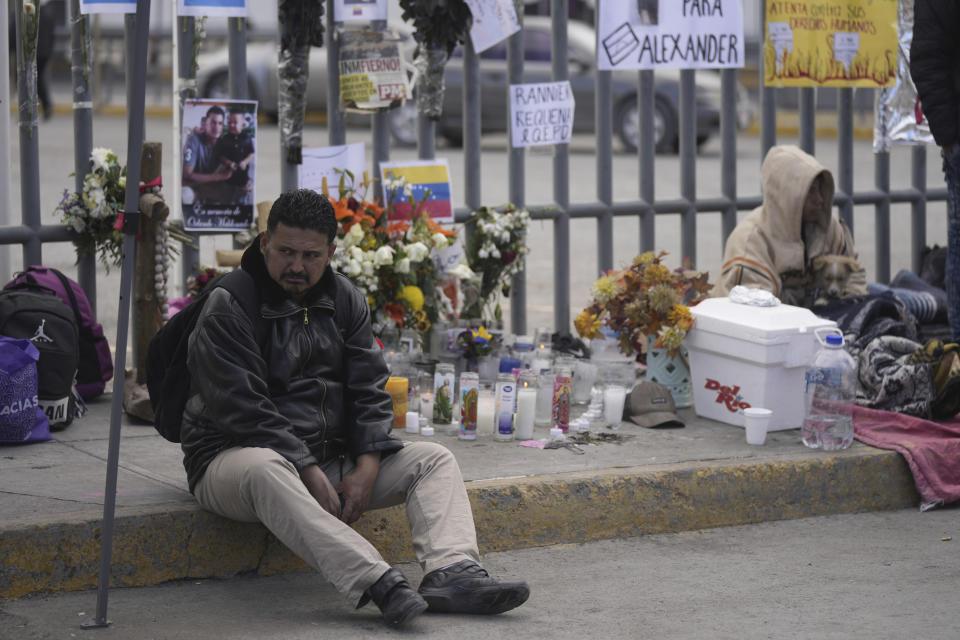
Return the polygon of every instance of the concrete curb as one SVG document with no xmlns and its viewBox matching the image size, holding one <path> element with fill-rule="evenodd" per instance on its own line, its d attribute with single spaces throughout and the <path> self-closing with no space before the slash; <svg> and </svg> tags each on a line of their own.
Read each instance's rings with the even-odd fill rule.
<svg viewBox="0 0 960 640">
<path fill-rule="evenodd" d="M 751 461 L 698 462 L 623 468 L 468 482 L 481 553 L 550 545 L 843 513 L 915 507 L 919 500 L 909 468 L 899 453 L 861 448 L 818 457 Z M 305 565 L 260 525 L 231 522 L 195 507 L 178 505 L 118 508 L 113 541 L 111 586 L 144 586 L 184 578 L 228 577 L 251 570 L 266 575 L 303 569 Z M 66 518 L 16 519 L 5 522 L 0 533 L 0 599 L 19 598 L 35 594 L 96 588 L 99 564 L 102 509 L 91 509 Z M 397 507 L 369 513 L 355 527 L 376 546 L 390 563 L 414 560 L 404 509 Z"/>
</svg>

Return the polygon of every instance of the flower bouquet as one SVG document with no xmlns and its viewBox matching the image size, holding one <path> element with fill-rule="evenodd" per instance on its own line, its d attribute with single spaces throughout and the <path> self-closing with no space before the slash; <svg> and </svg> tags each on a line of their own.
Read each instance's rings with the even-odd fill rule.
<svg viewBox="0 0 960 640">
<path fill-rule="evenodd" d="M 84 178 L 81 193 L 64 191 L 63 197 L 54 212 L 60 215 L 62 222 L 70 228 L 73 242 L 77 250 L 78 260 L 89 255 L 97 255 L 101 263 L 107 267 L 120 265 L 123 257 L 123 244 L 122 223 L 119 214 L 124 205 L 126 184 L 126 168 L 120 165 L 118 158 L 110 149 L 99 147 L 92 150 L 90 158 L 91 170 Z M 176 226 L 168 223 L 167 228 L 173 238 L 193 245 L 192 239 Z"/>
<path fill-rule="evenodd" d="M 390 327 L 414 329 L 423 335 L 437 320 L 452 318 L 455 314 L 456 294 L 446 290 L 447 277 L 431 257 L 431 253 L 448 246 L 456 237 L 456 231 L 445 229 L 430 218 L 422 206 L 429 193 L 419 202 L 412 198 L 410 185 L 403 179 L 389 179 L 386 185 L 389 200 L 384 208 L 366 197 L 374 182 L 365 175 L 362 181 L 356 183 L 351 171 L 340 172 L 337 199 L 331 197 L 325 180 L 322 191 L 331 199 L 340 227 L 338 233 L 338 248 L 332 259 L 332 266 L 351 279 L 366 296 L 371 310 L 375 332 L 379 333 Z M 393 208 L 399 201 L 409 201 L 412 210 L 410 220 L 390 220 Z"/>
<path fill-rule="evenodd" d="M 471 229 L 466 244 L 465 251 L 470 269 L 481 275 L 479 296 L 464 312 L 464 316 L 480 318 L 488 322 L 502 322 L 501 295 L 509 297 L 511 278 L 524 270 L 525 256 L 530 252 L 526 244 L 526 233 L 530 218 L 529 213 L 524 209 L 519 209 L 510 203 L 498 208 L 481 207 L 472 213 L 467 223 Z"/>
<path fill-rule="evenodd" d="M 645 252 L 635 257 L 631 265 L 625 269 L 609 271 L 594 283 L 592 288 L 593 302 L 576 317 L 574 324 L 580 336 L 587 339 L 602 337 L 600 329 L 604 324 L 619 335 L 619 348 L 624 354 L 645 353 L 649 347 L 664 348 L 670 357 L 679 353 L 683 340 L 694 322 L 689 307 L 696 304 L 706 297 L 711 286 L 708 282 L 708 274 L 681 268 L 672 271 L 660 262 L 667 252 Z"/>
</svg>

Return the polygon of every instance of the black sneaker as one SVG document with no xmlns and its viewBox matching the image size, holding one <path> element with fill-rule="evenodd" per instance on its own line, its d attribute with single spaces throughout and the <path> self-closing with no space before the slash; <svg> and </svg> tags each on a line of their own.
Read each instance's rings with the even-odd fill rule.
<svg viewBox="0 0 960 640">
<path fill-rule="evenodd" d="M 418 590 L 429 605 L 429 611 L 436 612 L 478 614 L 499 614 L 515 608 L 524 603 L 529 597 L 529 587 L 525 581 L 502 582 L 492 579 L 484 569 L 470 560 L 464 560 L 452 565 L 432 571 L 424 577 Z"/>
<path fill-rule="evenodd" d="M 427 609 L 428 604 L 418 593 L 414 591 L 402 573 L 391 568 L 373 585 L 367 589 L 358 606 L 361 607 L 371 599 L 380 609 L 384 619 L 389 625 L 398 626 L 412 619 Z"/>
</svg>

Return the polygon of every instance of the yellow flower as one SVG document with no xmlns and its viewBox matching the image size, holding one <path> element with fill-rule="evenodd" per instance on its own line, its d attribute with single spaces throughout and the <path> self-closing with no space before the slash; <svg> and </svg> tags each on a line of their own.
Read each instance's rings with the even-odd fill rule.
<svg viewBox="0 0 960 640">
<path fill-rule="evenodd" d="M 675 290 L 669 284 L 658 284 L 650 289 L 648 293 L 649 299 L 649 304 L 652 311 L 661 314 L 666 314 L 678 303 L 678 296 Z"/>
<path fill-rule="evenodd" d="M 658 263 L 648 264 L 643 273 L 644 281 L 648 284 L 654 284 L 671 283 L 671 273 L 668 267 Z"/>
<path fill-rule="evenodd" d="M 592 339 L 601 337 L 600 328 L 603 322 L 598 318 L 598 314 L 591 313 L 589 309 L 585 309 L 574 319 L 575 328 L 580 336 L 587 339 Z"/>
<path fill-rule="evenodd" d="M 616 296 L 618 292 L 616 285 L 610 277 L 606 276 L 603 276 L 594 282 L 592 289 L 592 293 L 598 303 L 603 304 Z"/>
<path fill-rule="evenodd" d="M 396 299 L 406 301 L 408 308 L 414 312 L 422 310 L 424 303 L 424 296 L 420 288 L 414 285 L 405 285 Z"/>
<path fill-rule="evenodd" d="M 489 342 L 493 337 L 482 325 L 477 329 L 472 331 L 472 336 L 474 339 L 479 338 L 483 339 L 485 341 Z"/>
<path fill-rule="evenodd" d="M 670 352 L 676 352 L 682 345 L 686 332 L 680 329 L 673 327 L 665 327 L 660 330 L 658 343 Z"/>
<path fill-rule="evenodd" d="M 692 321 L 692 315 L 689 308 L 685 305 L 677 304 L 668 312 L 668 322 L 672 325 L 678 326 L 688 321 Z"/>
<path fill-rule="evenodd" d="M 633 260 L 633 264 L 637 266 L 645 266 L 649 264 L 655 260 L 655 255 L 653 251 L 648 251 L 637 255 Z"/>
</svg>

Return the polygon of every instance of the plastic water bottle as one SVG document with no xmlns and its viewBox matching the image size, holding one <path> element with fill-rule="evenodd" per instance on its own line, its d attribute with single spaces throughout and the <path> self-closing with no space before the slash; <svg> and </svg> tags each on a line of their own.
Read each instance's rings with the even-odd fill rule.
<svg viewBox="0 0 960 640">
<path fill-rule="evenodd" d="M 806 370 L 804 395 L 805 403 L 805 413 L 801 431 L 802 442 L 808 447 L 829 450 L 847 449 L 852 443 L 854 434 L 852 416 L 856 390 L 857 366 L 853 359 L 843 348 L 843 335 L 829 334 L 811 366 Z"/>
</svg>

